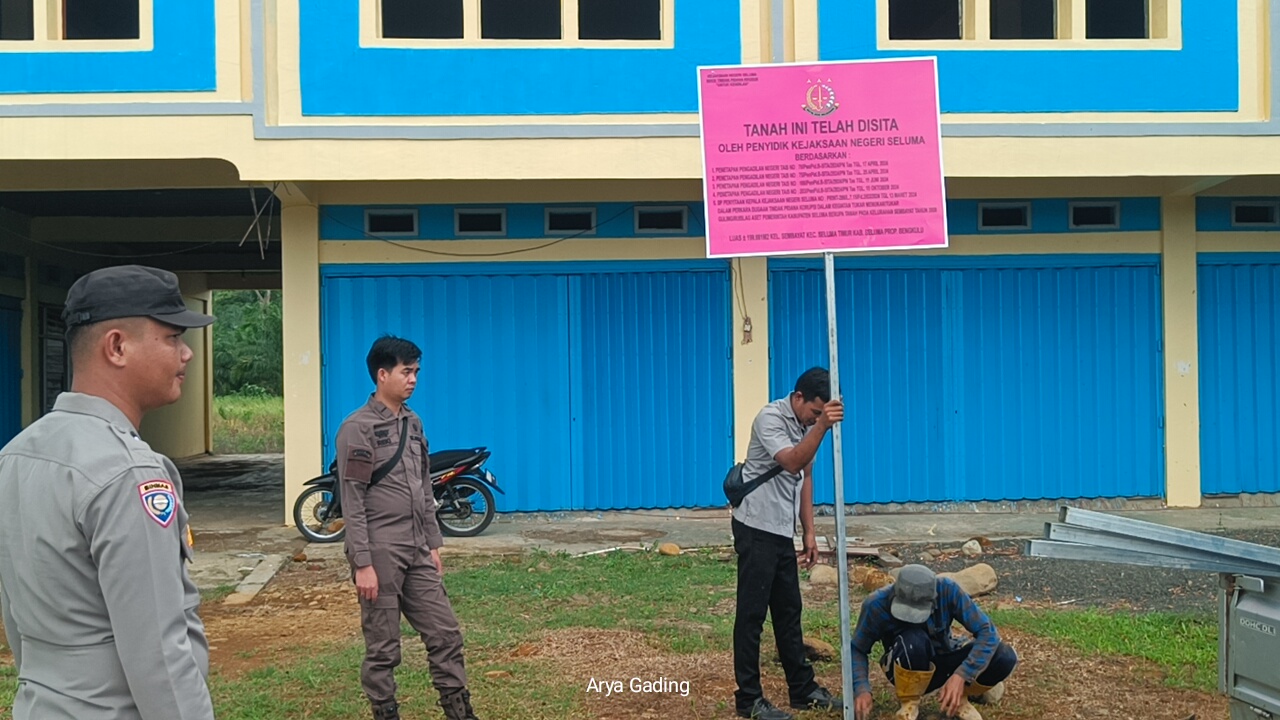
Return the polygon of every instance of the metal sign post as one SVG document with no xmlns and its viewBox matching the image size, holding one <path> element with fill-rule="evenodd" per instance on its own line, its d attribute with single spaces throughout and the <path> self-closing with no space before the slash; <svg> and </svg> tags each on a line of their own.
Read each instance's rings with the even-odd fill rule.
<svg viewBox="0 0 1280 720">
<path fill-rule="evenodd" d="M 913 250 L 948 246 L 936 58 L 924 57 L 814 63 L 783 63 L 781 36 L 784 2 L 770 0 L 774 20 L 771 64 L 698 67 L 699 127 L 702 146 L 707 256 L 713 258 L 825 254 L 831 392 L 840 398 L 834 252 Z M 841 623 L 841 652 L 845 720 L 853 720 L 851 642 L 841 424 L 832 428 L 835 468 L 835 514 Z"/>
<path fill-rule="evenodd" d="M 848 566 L 846 548 L 846 530 L 844 496 L 844 471 L 842 453 L 842 422 L 837 424 L 831 429 L 833 449 L 835 486 L 834 491 L 836 538 L 835 558 L 838 575 L 841 636 L 840 652 L 842 666 L 844 707 L 843 716 L 845 720 L 855 720 L 852 674 L 852 668 L 849 656 L 851 641 L 851 616 L 849 600 Z M 839 379 L 838 333 L 834 254 L 827 251 L 824 255 L 828 329 L 830 390 L 833 399 L 841 398 Z"/>
</svg>

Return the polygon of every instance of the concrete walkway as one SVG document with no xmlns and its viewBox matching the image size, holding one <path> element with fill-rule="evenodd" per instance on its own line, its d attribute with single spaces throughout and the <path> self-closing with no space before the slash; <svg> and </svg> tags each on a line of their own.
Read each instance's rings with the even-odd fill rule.
<svg viewBox="0 0 1280 720">
<path fill-rule="evenodd" d="M 210 458 L 184 464 L 188 508 L 195 529 L 197 558 L 190 569 L 198 587 L 209 589 L 246 582 L 245 592 L 262 587 L 278 567 L 300 550 L 313 558 L 342 557 L 342 544 L 307 544 L 297 531 L 283 524 L 282 459 L 279 455 L 234 458 Z M 472 538 L 446 538 L 444 556 L 517 554 L 534 550 L 579 554 L 619 547 L 652 547 L 655 543 L 672 542 L 684 548 L 731 546 L 729 509 L 714 510 L 503 514 L 480 536 Z M 1042 536 L 1045 523 L 1058 520 L 1051 504 L 1040 504 L 1029 512 L 964 512 L 952 505 L 952 512 L 877 513 L 847 516 L 847 536 L 866 545 L 936 544 L 942 546 L 960 544 L 978 535 L 994 540 Z M 1113 509 L 1093 503 L 1090 508 L 1196 531 L 1265 529 L 1280 528 L 1280 507 L 1232 507 L 1189 509 Z M 819 537 L 835 538 L 834 519 L 828 515 L 817 518 L 816 527 Z"/>
</svg>

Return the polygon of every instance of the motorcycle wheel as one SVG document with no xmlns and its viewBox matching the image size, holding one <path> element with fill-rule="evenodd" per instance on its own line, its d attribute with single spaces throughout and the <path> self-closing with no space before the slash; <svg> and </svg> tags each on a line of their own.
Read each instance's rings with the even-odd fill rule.
<svg viewBox="0 0 1280 720">
<path fill-rule="evenodd" d="M 440 506 L 436 514 L 442 533 L 455 537 L 471 537 L 482 533 L 492 522 L 496 513 L 493 495 L 485 483 L 472 477 L 463 476 L 449 482 L 438 499 Z"/>
<path fill-rule="evenodd" d="M 315 543 L 332 543 L 342 540 L 345 535 L 345 523 L 341 518 L 329 519 L 328 514 L 329 503 L 332 497 L 332 490 L 317 486 L 308 488 L 296 501 L 293 510 L 294 521 L 299 532 L 309 541 Z"/>
</svg>

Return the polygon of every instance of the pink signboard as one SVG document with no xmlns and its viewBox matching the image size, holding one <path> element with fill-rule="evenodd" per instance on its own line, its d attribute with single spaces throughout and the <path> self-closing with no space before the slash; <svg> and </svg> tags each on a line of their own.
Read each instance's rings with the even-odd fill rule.
<svg viewBox="0 0 1280 720">
<path fill-rule="evenodd" d="M 944 247 L 947 243 L 936 66 L 935 58 L 900 59 L 809 64 L 703 67 L 699 71 L 708 257 Z"/>
</svg>

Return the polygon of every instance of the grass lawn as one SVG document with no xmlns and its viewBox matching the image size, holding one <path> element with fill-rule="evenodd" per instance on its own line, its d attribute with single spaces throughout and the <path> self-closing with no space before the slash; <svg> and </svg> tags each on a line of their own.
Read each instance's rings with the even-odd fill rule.
<svg viewBox="0 0 1280 720">
<path fill-rule="evenodd" d="M 283 453 L 284 410 L 282 397 L 259 397 L 221 396 L 214 399 L 213 429 L 213 451 L 217 454 Z"/>
<path fill-rule="evenodd" d="M 1015 628 L 1074 647 L 1088 654 L 1142 658 L 1154 662 L 1166 673 L 1164 682 L 1171 687 L 1188 688 L 1210 693 L 1216 692 L 1218 679 L 1218 624 L 1215 616 L 1192 616 L 1163 613 L 1127 614 L 1090 610 L 1008 609 L 991 611 L 989 615 L 999 627 Z"/>
<path fill-rule="evenodd" d="M 733 686 L 731 659 L 735 564 L 719 552 L 695 552 L 676 557 L 624 552 L 580 558 L 543 554 L 501 558 L 448 558 L 447 589 L 466 632 L 468 673 L 478 716 L 488 719 L 535 720 L 639 717 L 730 718 Z M 206 623 L 217 648 L 211 685 L 219 720 L 264 720 L 280 718 L 335 720 L 369 716 L 358 681 L 363 650 L 351 588 L 338 571 L 325 577 L 300 565 L 286 568 L 279 580 L 288 587 L 266 605 L 237 609 L 210 607 Z M 1213 693 L 1216 680 L 1216 623 L 1214 619 L 1014 607 L 990 612 L 997 625 L 1041 649 L 1027 661 L 1015 700 L 982 711 L 988 720 L 1037 720 L 1052 709 L 1051 697 L 1076 679 L 1075 671 L 1059 672 L 1057 652 L 1069 653 L 1071 662 L 1124 668 L 1137 662 L 1148 671 L 1143 677 L 1115 677 L 1099 684 L 1097 704 L 1129 695 L 1127 684 L 1140 683 L 1142 703 L 1195 699 L 1184 688 Z M 405 717 L 441 718 L 420 641 L 405 624 L 404 663 L 397 675 Z M 627 681 L 631 678 L 690 680 L 690 697 L 669 693 L 659 698 L 633 693 L 607 699 L 587 691 L 589 679 Z M 805 634 L 839 646 L 838 608 L 833 587 L 806 591 Z M 774 661 L 772 630 L 766 623 L 762 646 L 766 692 L 775 702 L 787 700 L 780 669 Z M 897 707 L 883 681 L 876 679 L 876 718 L 891 718 Z M 815 664 L 820 681 L 833 690 L 840 689 L 839 661 Z M 12 668 L 0 668 L 0 707 L 7 707 L 14 689 Z M 837 716 L 815 712 L 798 715 L 804 720 Z M 307 599 L 328 592 L 320 608 Z"/>
</svg>

